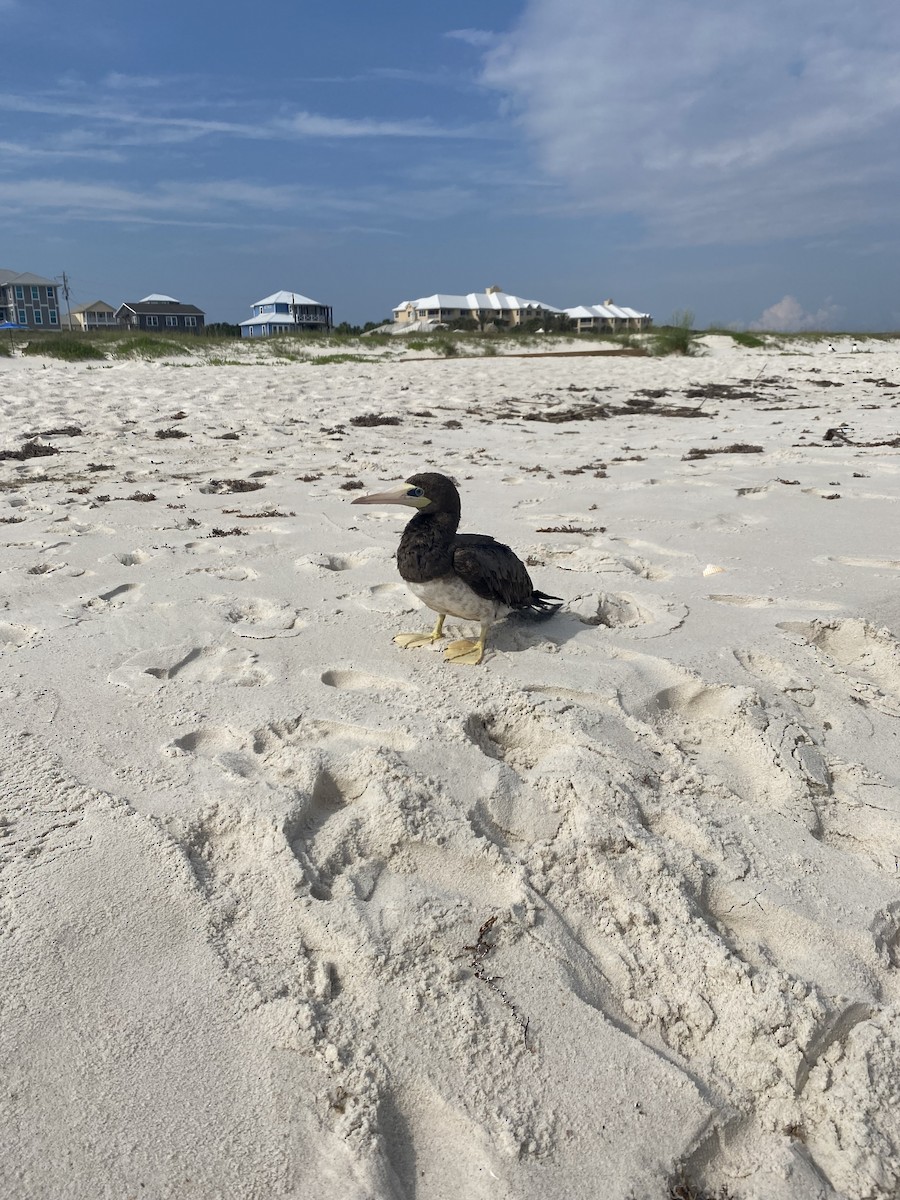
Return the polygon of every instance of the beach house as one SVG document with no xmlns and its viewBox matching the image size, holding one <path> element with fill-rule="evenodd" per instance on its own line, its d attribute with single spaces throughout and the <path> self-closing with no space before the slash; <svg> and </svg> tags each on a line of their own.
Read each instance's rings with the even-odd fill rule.
<svg viewBox="0 0 900 1200">
<path fill-rule="evenodd" d="M 571 321 L 575 332 L 603 331 L 608 332 L 623 332 L 629 330 L 639 331 L 648 328 L 652 323 L 651 314 L 638 312 L 632 308 L 615 305 L 611 299 L 607 299 L 603 303 L 590 306 L 578 306 L 563 310 Z"/>
<path fill-rule="evenodd" d="M 167 295 L 151 294 L 138 301 L 124 303 L 116 310 L 115 317 L 121 327 L 149 332 L 174 331 L 201 333 L 205 323 L 205 314 L 196 306 L 182 303 Z"/>
<path fill-rule="evenodd" d="M 53 281 L 34 274 L 20 273 L 0 268 L 0 323 L 8 322 L 31 329 L 58 329 L 60 325 L 58 297 L 58 285 Z"/>
<path fill-rule="evenodd" d="M 70 309 L 73 330 L 82 332 L 118 328 L 118 323 L 114 307 L 101 299 L 90 303 L 76 306 Z"/>
<path fill-rule="evenodd" d="M 437 294 L 401 303 L 393 309 L 393 321 L 401 329 L 426 329 L 464 318 L 474 321 L 482 328 L 487 325 L 514 327 L 534 319 L 539 320 L 548 315 L 559 315 L 562 310 L 538 301 L 525 299 L 506 293 L 497 285 L 492 285 L 483 292 L 463 295 Z"/>
<path fill-rule="evenodd" d="M 302 331 L 327 332 L 332 328 L 332 308 L 297 292 L 281 290 L 251 305 L 252 317 L 240 323 L 241 337 L 257 337 Z"/>
</svg>

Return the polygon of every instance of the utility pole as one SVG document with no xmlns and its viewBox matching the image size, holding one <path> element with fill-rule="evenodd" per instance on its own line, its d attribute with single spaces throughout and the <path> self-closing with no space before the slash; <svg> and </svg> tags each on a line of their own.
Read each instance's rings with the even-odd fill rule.
<svg viewBox="0 0 900 1200">
<path fill-rule="evenodd" d="M 70 305 L 70 294 L 69 281 L 65 270 L 62 274 L 62 284 L 67 310 L 67 321 L 69 333 L 72 331 L 72 323 Z"/>
</svg>

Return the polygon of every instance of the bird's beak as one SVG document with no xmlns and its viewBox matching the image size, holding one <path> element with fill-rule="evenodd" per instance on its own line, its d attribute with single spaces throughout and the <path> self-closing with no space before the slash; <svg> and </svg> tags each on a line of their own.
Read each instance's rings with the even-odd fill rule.
<svg viewBox="0 0 900 1200">
<path fill-rule="evenodd" d="M 386 492 L 358 497 L 351 502 L 355 504 L 367 504 L 371 505 L 388 504 L 399 504 L 417 507 L 416 500 L 409 495 L 409 484 L 403 484 Z"/>
</svg>

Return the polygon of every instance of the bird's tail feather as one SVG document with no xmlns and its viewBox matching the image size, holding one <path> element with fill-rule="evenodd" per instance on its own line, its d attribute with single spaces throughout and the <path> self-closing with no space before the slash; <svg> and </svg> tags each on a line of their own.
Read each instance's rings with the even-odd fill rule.
<svg viewBox="0 0 900 1200">
<path fill-rule="evenodd" d="M 562 598 L 550 596 L 534 589 L 529 600 L 515 610 L 518 616 L 535 621 L 545 620 L 553 616 L 562 606 L 564 602 Z"/>
</svg>

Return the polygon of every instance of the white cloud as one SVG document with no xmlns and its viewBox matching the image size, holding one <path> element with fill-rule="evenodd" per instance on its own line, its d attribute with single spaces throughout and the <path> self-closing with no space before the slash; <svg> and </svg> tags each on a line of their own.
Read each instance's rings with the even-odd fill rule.
<svg viewBox="0 0 900 1200">
<path fill-rule="evenodd" d="M 118 162 L 122 161 L 122 155 L 114 151 L 100 148 L 79 148 L 59 146 L 39 146 L 25 143 L 0 140 L 0 154 L 23 159 L 84 159 L 95 161 Z"/>
<path fill-rule="evenodd" d="M 496 46 L 499 39 L 497 34 L 490 31 L 473 28 L 462 28 L 449 31 L 444 35 L 448 38 L 460 40 L 474 47 L 483 49 Z"/>
<path fill-rule="evenodd" d="M 500 93 L 504 109 L 522 128 L 542 170 L 565 186 L 573 207 L 582 212 L 637 214 L 660 237 L 687 244 L 742 243 L 834 231 L 892 216 L 900 175 L 900 7 L 886 0 L 871 0 L 864 14 L 834 0 L 757 0 L 756 5 L 723 6 L 719 0 L 646 0 L 640 5 L 588 5 L 581 0 L 530 0 L 519 25 L 486 54 L 482 82 Z"/>
<path fill-rule="evenodd" d="M 813 330 L 828 330 L 834 328 L 844 310 L 839 306 L 828 302 L 816 312 L 807 312 L 795 297 L 786 294 L 782 299 L 765 310 L 757 321 L 752 322 L 749 326 L 750 330 L 788 332 L 797 332 Z"/>
<path fill-rule="evenodd" d="M 351 191 L 296 184 L 266 185 L 238 179 L 218 179 L 201 182 L 159 181 L 146 188 L 44 177 L 16 178 L 0 181 L 0 222 L 23 215 L 30 219 L 128 222 L 138 224 L 206 224 L 246 226 L 277 214 L 282 220 L 301 213 L 305 221 L 312 217 L 342 228 L 350 222 L 368 221 L 405 208 L 428 219 L 451 217 L 474 203 L 472 192 L 456 186 L 415 189 L 398 184 L 395 189 L 376 184 Z"/>
<path fill-rule="evenodd" d="M 103 81 L 104 85 L 115 90 L 155 89 L 171 85 L 171 79 L 160 76 L 126 74 L 118 72 L 109 72 Z"/>
<path fill-rule="evenodd" d="M 386 121 L 363 118 L 330 117 L 302 111 L 289 118 L 276 123 L 275 128 L 304 137 L 353 138 L 387 137 L 396 138 L 467 138 L 480 135 L 471 129 L 456 129 L 440 126 L 429 120 Z"/>
<path fill-rule="evenodd" d="M 115 135 L 115 144 L 134 145 L 159 144 L 176 144 L 212 137 L 229 137 L 254 140 L 292 140 L 318 138 L 340 139 L 387 138 L 451 139 L 478 139 L 494 136 L 487 125 L 463 127 L 443 126 L 426 118 L 394 121 L 359 118 L 332 117 L 304 111 L 259 122 L 238 122 L 199 117 L 182 117 L 160 112 L 134 112 L 122 106 L 117 99 L 114 103 L 91 102 L 55 96 L 0 93 L 0 108 L 8 111 L 46 116 L 58 121 L 62 118 L 76 118 L 104 129 L 125 128 L 127 135 Z"/>
</svg>

